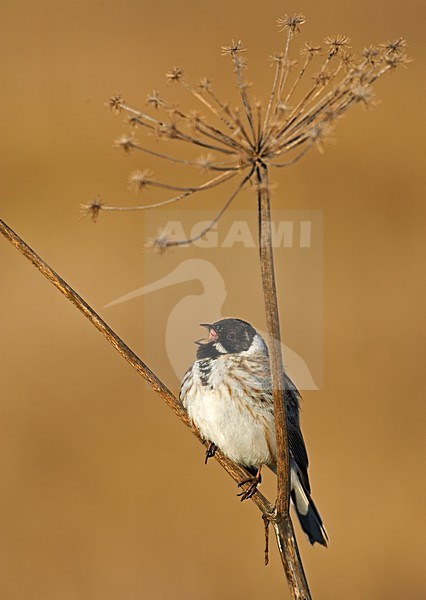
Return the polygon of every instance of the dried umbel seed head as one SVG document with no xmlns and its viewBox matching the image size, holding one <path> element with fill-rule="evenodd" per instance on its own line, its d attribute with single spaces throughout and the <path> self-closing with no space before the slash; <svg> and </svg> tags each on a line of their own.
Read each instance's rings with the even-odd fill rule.
<svg viewBox="0 0 426 600">
<path fill-rule="evenodd" d="M 167 72 L 167 82 L 178 83 L 198 104 L 200 110 L 181 109 L 173 100 L 162 97 L 156 89 L 147 96 L 147 113 L 128 106 L 120 95 L 113 96 L 107 105 L 115 112 L 125 111 L 133 125 L 139 127 L 139 132 L 193 151 L 188 158 L 166 154 L 157 148 L 153 149 L 135 142 L 133 135 L 121 136 L 114 143 L 126 152 L 133 150 L 186 166 L 197 167 L 209 175 L 203 183 L 178 186 L 153 180 L 149 171 L 134 171 L 129 178 L 129 187 L 137 192 L 150 188 L 170 189 L 179 194 L 158 202 L 153 201 L 133 208 L 139 210 L 150 209 L 172 203 L 220 185 L 234 178 L 239 181 L 212 223 L 214 225 L 243 187 L 251 183 L 260 194 L 266 185 L 270 191 L 269 177 L 259 179 L 262 170 L 287 167 L 296 163 L 314 146 L 323 151 L 323 142 L 329 137 L 332 123 L 336 123 L 350 107 L 359 104 L 367 108 L 377 104 L 372 88 L 380 77 L 409 62 L 405 52 L 406 42 L 401 38 L 378 45 L 367 47 L 357 56 L 350 51 L 350 39 L 343 35 L 327 36 L 324 41 L 324 51 L 319 44 L 301 43 L 296 55 L 294 48 L 296 37 L 306 20 L 302 13 L 282 17 L 277 21 L 284 38 L 281 49 L 273 54 L 271 61 L 273 74 L 266 102 L 256 102 L 251 95 L 250 83 L 245 78 L 246 61 L 243 55 L 247 50 L 240 40 L 232 40 L 230 45 L 222 47 L 222 55 L 230 58 L 239 95 L 239 105 L 231 104 L 217 93 L 210 79 L 204 77 L 195 85 L 187 80 L 181 67 L 174 67 Z M 166 245 L 182 245 L 187 242 L 168 241 L 160 235 L 153 245 L 160 249 Z M 91 214 L 96 218 L 98 209 L 94 203 Z M 195 159 L 201 147 L 204 154 Z M 119 210 L 107 206 L 103 210 Z"/>
<path fill-rule="evenodd" d="M 153 173 L 147 169 L 145 170 L 136 170 L 131 173 L 128 179 L 128 185 L 130 190 L 137 192 L 143 191 L 151 182 L 152 177 Z"/>
<path fill-rule="evenodd" d="M 198 85 L 199 89 L 206 91 L 210 91 L 212 87 L 212 81 L 205 77 L 199 80 Z"/>
<path fill-rule="evenodd" d="M 83 213 L 83 217 L 85 216 L 89 216 L 92 222 L 96 222 L 100 212 L 103 208 L 104 204 L 99 196 L 87 204 L 82 204 L 81 207 Z"/>
<path fill-rule="evenodd" d="M 331 81 L 332 76 L 329 72 L 325 70 L 322 70 L 312 77 L 312 78 L 316 85 L 324 87 Z"/>
<path fill-rule="evenodd" d="M 166 77 L 169 83 L 170 82 L 179 82 L 183 80 L 184 76 L 184 71 L 182 68 L 178 67 L 173 67 L 166 73 Z"/>
<path fill-rule="evenodd" d="M 147 95 L 146 99 L 146 103 L 150 106 L 157 109 L 161 106 L 163 105 L 163 103 L 157 90 L 153 90 L 150 94 Z"/>
<path fill-rule="evenodd" d="M 283 52 L 275 52 L 274 54 L 269 57 L 269 59 L 273 66 L 274 63 L 275 64 L 281 65 L 283 63 L 285 56 Z"/>
<path fill-rule="evenodd" d="M 362 57 L 369 63 L 373 65 L 380 59 L 380 49 L 375 46 L 371 45 L 368 47 L 364 48 L 361 54 Z"/>
<path fill-rule="evenodd" d="M 355 101 L 360 103 L 366 108 L 370 108 L 377 105 L 378 101 L 370 85 L 355 85 L 351 90 Z"/>
<path fill-rule="evenodd" d="M 320 46 L 314 46 L 310 43 L 305 42 L 304 47 L 301 49 L 300 54 L 310 59 L 314 58 L 317 55 L 322 53 L 322 47 Z"/>
<path fill-rule="evenodd" d="M 352 53 L 345 51 L 341 51 L 343 52 L 339 53 L 339 58 L 341 63 L 344 67 L 345 68 L 346 72 L 348 72 L 356 67 L 356 56 Z"/>
<path fill-rule="evenodd" d="M 402 38 L 398 38 L 398 39 L 384 43 L 380 44 L 380 47 L 384 49 L 386 53 L 391 54 L 398 54 L 404 51 L 404 50 L 407 46 L 407 44 L 406 40 Z"/>
<path fill-rule="evenodd" d="M 145 242 L 144 246 L 146 249 L 153 250 L 156 254 L 163 255 L 167 252 L 168 248 L 172 245 L 172 239 L 166 230 L 160 229 L 156 237 L 150 238 Z"/>
<path fill-rule="evenodd" d="M 224 46 L 221 48 L 221 52 L 223 56 L 229 56 L 234 57 L 239 53 L 244 52 L 247 50 L 244 46 L 241 40 L 237 41 L 233 40 L 229 46 Z"/>
<path fill-rule="evenodd" d="M 386 64 L 390 69 L 394 69 L 400 65 L 406 67 L 412 60 L 406 55 L 401 53 L 395 52 L 389 52 L 384 59 Z"/>
<path fill-rule="evenodd" d="M 210 153 L 207 153 L 209 154 L 199 156 L 196 160 L 196 164 L 204 171 L 209 172 L 211 171 L 211 167 L 214 165 L 215 159 L 214 155 Z"/>
<path fill-rule="evenodd" d="M 284 16 L 277 19 L 277 24 L 281 31 L 288 31 L 291 33 L 301 33 L 300 26 L 306 22 L 306 17 L 300 13 L 289 16 L 286 13 Z"/>
<path fill-rule="evenodd" d="M 115 115 L 119 114 L 123 109 L 124 100 L 123 99 L 121 95 L 113 95 L 108 101 L 106 104 Z"/>
<path fill-rule="evenodd" d="M 324 150 L 324 141 L 332 142 L 334 140 L 331 136 L 333 132 L 333 126 L 328 122 L 322 122 L 315 125 L 307 131 L 307 136 L 311 143 L 315 143 L 318 149 L 322 153 Z"/>
<path fill-rule="evenodd" d="M 333 36 L 328 36 L 324 39 L 324 43 L 328 48 L 328 54 L 329 58 L 330 58 L 336 55 L 344 49 L 351 48 L 350 43 L 350 38 L 346 36 L 338 34 Z"/>
<path fill-rule="evenodd" d="M 135 140 L 133 135 L 131 134 L 121 134 L 114 142 L 114 146 L 121 149 L 127 153 L 131 153 L 129 152 L 134 148 Z"/>
</svg>

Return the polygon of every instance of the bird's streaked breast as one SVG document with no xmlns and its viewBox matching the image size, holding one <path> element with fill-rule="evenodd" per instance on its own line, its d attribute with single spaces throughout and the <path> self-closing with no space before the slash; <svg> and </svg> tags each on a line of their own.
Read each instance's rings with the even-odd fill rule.
<svg viewBox="0 0 426 600">
<path fill-rule="evenodd" d="M 205 359 L 196 361 L 191 369 L 184 378 L 181 391 L 181 397 L 190 417 L 204 438 L 214 443 L 233 461 L 244 465 L 257 467 L 274 461 L 276 448 L 272 400 L 264 385 L 265 370 L 259 363 L 240 356 L 227 355 L 213 360 Z"/>
</svg>

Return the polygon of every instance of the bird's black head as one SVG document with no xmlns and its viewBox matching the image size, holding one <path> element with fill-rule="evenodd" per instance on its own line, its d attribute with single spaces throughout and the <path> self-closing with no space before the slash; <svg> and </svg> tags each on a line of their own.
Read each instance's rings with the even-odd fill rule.
<svg viewBox="0 0 426 600">
<path fill-rule="evenodd" d="M 211 324 L 201 324 L 209 330 L 209 339 L 205 342 L 199 342 L 199 348 L 197 352 L 197 358 L 216 358 L 221 355 L 229 353 L 235 354 L 249 350 L 252 344 L 254 338 L 257 333 L 255 329 L 248 323 L 242 320 L 234 318 L 226 318 Z"/>
</svg>

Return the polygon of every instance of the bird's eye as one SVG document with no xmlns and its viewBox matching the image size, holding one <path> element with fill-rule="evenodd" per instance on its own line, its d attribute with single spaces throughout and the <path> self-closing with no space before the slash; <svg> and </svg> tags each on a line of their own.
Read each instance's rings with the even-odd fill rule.
<svg viewBox="0 0 426 600">
<path fill-rule="evenodd" d="M 228 332 L 227 338 L 231 341 L 235 341 L 236 337 L 236 336 L 235 332 L 230 332 L 229 334 Z"/>
</svg>

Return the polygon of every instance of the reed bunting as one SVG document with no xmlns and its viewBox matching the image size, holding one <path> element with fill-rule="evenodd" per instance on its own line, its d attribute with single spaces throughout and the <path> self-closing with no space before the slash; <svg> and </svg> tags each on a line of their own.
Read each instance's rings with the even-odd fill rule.
<svg viewBox="0 0 426 600">
<path fill-rule="evenodd" d="M 262 465 L 266 465 L 276 473 L 276 445 L 273 402 L 268 349 L 263 339 L 250 324 L 240 319 L 228 318 L 212 324 L 202 324 L 209 332 L 208 340 L 199 340 L 196 360 L 184 375 L 180 392 L 180 400 L 204 439 L 210 442 L 206 455 L 206 463 L 218 447 L 231 461 L 246 468 L 254 476 L 245 482 L 248 486 L 240 495 L 242 500 L 251 498 L 261 480 Z M 311 544 L 317 543 L 327 546 L 328 537 L 317 509 L 311 497 L 308 473 L 308 458 L 299 422 L 299 406 L 300 394 L 289 377 L 285 374 L 285 396 L 290 456 L 291 486 L 291 498 L 302 528 Z"/>
</svg>

